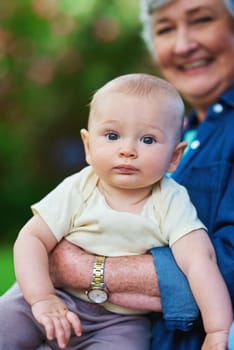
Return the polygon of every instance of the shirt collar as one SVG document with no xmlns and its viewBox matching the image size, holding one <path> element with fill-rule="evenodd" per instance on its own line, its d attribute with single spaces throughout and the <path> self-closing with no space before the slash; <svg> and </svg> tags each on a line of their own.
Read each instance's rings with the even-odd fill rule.
<svg viewBox="0 0 234 350">
<path fill-rule="evenodd" d="M 213 112 L 216 111 L 219 113 L 219 111 L 222 111 L 222 106 L 226 109 L 233 109 L 234 107 L 234 86 L 225 91 L 218 99 L 216 102 L 209 106 L 207 115 L 209 116 L 215 113 Z M 195 129 L 198 127 L 199 123 L 195 110 L 193 110 L 189 113 L 188 118 L 188 125 L 187 123 L 186 131 L 188 130 Z"/>
</svg>

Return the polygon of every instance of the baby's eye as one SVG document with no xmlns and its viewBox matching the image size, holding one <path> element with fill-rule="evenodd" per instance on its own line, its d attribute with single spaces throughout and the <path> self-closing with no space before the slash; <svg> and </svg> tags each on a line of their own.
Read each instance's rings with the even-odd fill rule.
<svg viewBox="0 0 234 350">
<path fill-rule="evenodd" d="M 111 132 L 109 132 L 105 134 L 105 137 L 109 140 L 117 140 L 119 137 L 117 133 Z"/>
<path fill-rule="evenodd" d="M 152 144 L 156 142 L 156 141 L 153 137 L 149 136 L 145 136 L 141 138 L 141 141 L 146 144 Z"/>
</svg>

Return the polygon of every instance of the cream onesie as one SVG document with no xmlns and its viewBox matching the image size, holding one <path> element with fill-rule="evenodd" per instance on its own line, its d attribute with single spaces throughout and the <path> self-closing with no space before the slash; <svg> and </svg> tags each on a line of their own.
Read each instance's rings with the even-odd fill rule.
<svg viewBox="0 0 234 350">
<path fill-rule="evenodd" d="M 206 229 L 197 216 L 196 209 L 192 204 L 185 188 L 166 176 L 154 186 L 152 193 L 140 214 L 117 211 L 108 206 L 103 195 L 99 191 L 97 187 L 98 178 L 90 165 L 79 172 L 67 178 L 40 201 L 32 206 L 33 214 L 38 213 L 48 225 L 58 241 L 64 238 L 93 254 L 109 256 L 137 255 L 146 253 L 150 249 L 158 246 L 171 245 L 184 235 L 194 230 L 202 228 Z M 68 290 L 83 299 L 88 300 L 84 293 Z M 106 307 L 112 311 L 120 311 L 118 307 L 113 307 L 106 303 Z"/>
</svg>

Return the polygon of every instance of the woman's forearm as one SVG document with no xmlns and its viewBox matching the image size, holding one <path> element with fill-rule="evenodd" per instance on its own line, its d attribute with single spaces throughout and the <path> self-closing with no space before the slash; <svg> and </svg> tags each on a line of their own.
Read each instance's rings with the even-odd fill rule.
<svg viewBox="0 0 234 350">
<path fill-rule="evenodd" d="M 157 283 L 157 276 L 155 270 L 152 256 L 149 254 L 136 256 L 106 258 L 104 279 L 108 288 L 111 293 L 130 293 L 143 294 L 151 296 L 160 296 L 159 289 Z M 88 288 L 91 285 L 94 256 L 85 252 L 81 249 L 70 243 L 63 239 L 50 256 L 50 266 L 51 276 L 55 286 L 63 288 L 82 289 Z"/>
<path fill-rule="evenodd" d="M 159 290 L 157 282 L 157 277 L 153 261 L 151 254 L 145 254 L 147 255 L 133 256 L 129 256 L 109 258 L 106 259 L 105 274 L 105 281 L 109 290 L 116 293 L 131 293 L 142 294 L 150 296 L 160 296 Z"/>
<path fill-rule="evenodd" d="M 161 312 L 162 310 L 161 300 L 160 297 L 155 297 L 141 294 L 119 293 L 112 293 L 111 295 L 110 293 L 109 301 L 114 304 L 117 305 L 128 308 L 128 309 L 139 310 L 150 311 Z"/>
</svg>

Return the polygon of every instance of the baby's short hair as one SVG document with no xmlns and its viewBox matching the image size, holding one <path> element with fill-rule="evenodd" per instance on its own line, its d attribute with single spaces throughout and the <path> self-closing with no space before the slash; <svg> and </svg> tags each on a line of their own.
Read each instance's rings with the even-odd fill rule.
<svg viewBox="0 0 234 350">
<path fill-rule="evenodd" d="M 176 90 L 171 84 L 164 80 L 160 78 L 153 75 L 142 73 L 133 73 L 119 76 L 108 82 L 99 89 L 96 92 L 93 96 L 91 103 L 91 105 L 96 102 L 97 98 L 104 93 L 109 92 L 119 92 L 137 96 L 152 97 L 160 95 L 165 94 L 172 98 L 178 101 L 183 109 L 183 102 L 179 94 Z"/>
<path fill-rule="evenodd" d="M 175 88 L 168 82 L 160 78 L 153 75 L 142 73 L 133 73 L 119 76 L 115 78 L 108 82 L 95 92 L 91 101 L 90 106 L 90 116 L 94 115 L 99 103 L 101 104 L 102 98 L 106 98 L 107 94 L 113 92 L 136 96 L 139 97 L 147 97 L 151 98 L 164 97 L 170 99 L 174 103 L 174 107 L 171 113 L 175 113 L 178 117 L 179 129 L 179 133 L 181 133 L 183 125 L 184 111 L 184 105 L 183 101 L 181 97 Z"/>
</svg>

